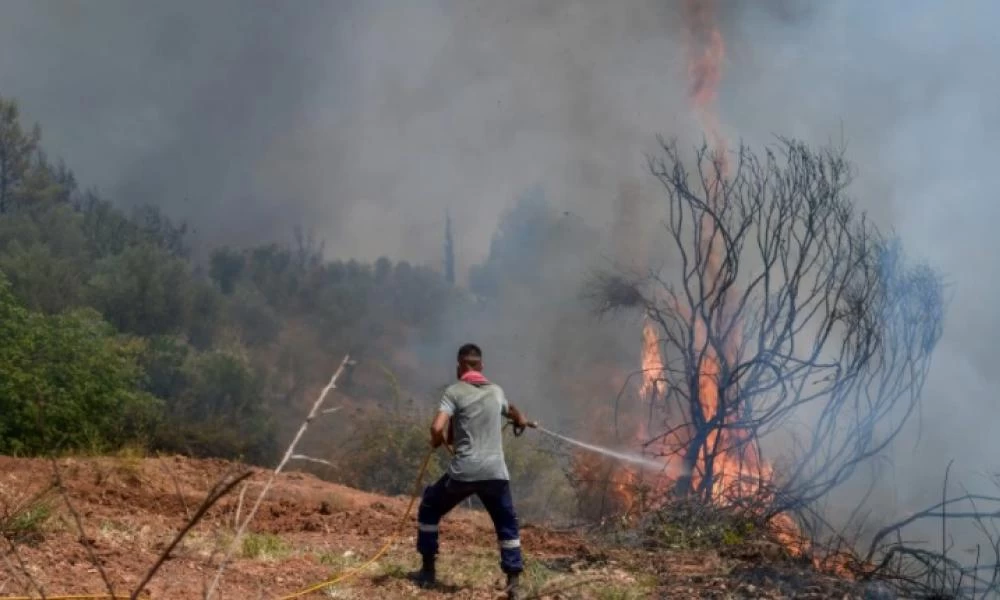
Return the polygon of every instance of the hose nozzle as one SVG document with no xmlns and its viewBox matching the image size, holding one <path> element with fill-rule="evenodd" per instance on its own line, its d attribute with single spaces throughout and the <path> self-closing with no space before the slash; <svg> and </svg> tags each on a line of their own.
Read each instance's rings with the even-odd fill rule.
<svg viewBox="0 0 1000 600">
<path fill-rule="evenodd" d="M 537 421 L 527 421 L 524 426 L 519 426 L 512 420 L 508 420 L 508 425 L 510 425 L 515 436 L 518 437 L 522 435 L 527 427 L 534 428 L 538 428 L 539 425 Z"/>
</svg>

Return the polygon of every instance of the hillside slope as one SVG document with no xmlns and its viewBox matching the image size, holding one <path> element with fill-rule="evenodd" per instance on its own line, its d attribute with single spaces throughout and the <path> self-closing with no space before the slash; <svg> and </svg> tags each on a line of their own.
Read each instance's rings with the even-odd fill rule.
<svg viewBox="0 0 1000 600">
<path fill-rule="evenodd" d="M 51 492 L 31 501 L 53 481 L 54 464 L 44 460 L 0 457 L 0 506 L 6 537 L 16 540 L 16 554 L 8 547 L 0 575 L 0 596 L 37 595 L 37 585 L 48 595 L 104 592 L 101 572 L 89 557 L 92 550 L 118 594 L 132 590 L 218 479 L 240 466 L 225 462 L 174 457 L 154 458 L 120 457 L 60 459 L 58 468 L 65 493 Z M 725 556 L 713 551 L 616 549 L 572 532 L 557 532 L 525 522 L 522 537 L 529 564 L 525 579 L 531 597 L 617 599 L 640 598 L 852 598 L 851 585 L 772 561 L 765 548 L 745 548 Z M 278 598 L 328 578 L 367 559 L 390 537 L 407 505 L 407 498 L 387 498 L 329 483 L 307 474 L 290 473 L 280 476 L 224 577 L 221 598 Z M 495 540 L 488 518 L 477 510 L 459 509 L 442 522 L 441 589 L 419 591 L 405 577 L 418 564 L 413 548 L 413 516 L 389 553 L 354 578 L 308 597 L 397 599 L 414 597 L 466 599 L 497 598 L 499 581 Z M 223 550 L 232 538 L 237 508 L 245 515 L 267 473 L 256 470 L 240 503 L 240 487 L 219 502 L 180 544 L 142 595 L 153 598 L 199 598 L 213 575 Z M 66 498 L 78 514 L 85 533 L 81 536 Z"/>
</svg>

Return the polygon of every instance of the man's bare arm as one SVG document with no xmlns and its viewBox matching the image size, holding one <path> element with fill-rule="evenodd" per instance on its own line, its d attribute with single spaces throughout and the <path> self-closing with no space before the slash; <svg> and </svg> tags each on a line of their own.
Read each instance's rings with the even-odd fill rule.
<svg viewBox="0 0 1000 600">
<path fill-rule="evenodd" d="M 509 404 L 505 416 L 509 417 L 517 427 L 525 427 L 530 424 L 526 417 L 512 404 Z"/>
<path fill-rule="evenodd" d="M 433 448 L 437 448 L 446 442 L 445 433 L 447 427 L 449 423 L 449 415 L 444 412 L 438 412 L 433 421 L 430 429 L 431 437 L 431 445 Z"/>
</svg>

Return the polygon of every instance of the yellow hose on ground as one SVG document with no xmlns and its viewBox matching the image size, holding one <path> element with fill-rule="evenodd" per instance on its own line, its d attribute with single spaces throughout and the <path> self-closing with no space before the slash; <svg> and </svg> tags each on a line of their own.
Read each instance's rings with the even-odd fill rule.
<svg viewBox="0 0 1000 600">
<path fill-rule="evenodd" d="M 341 582 L 359 573 L 383 556 L 395 541 L 406 522 L 414 505 L 416 500 L 420 495 L 420 486 L 429 464 L 430 459 L 433 453 L 433 448 L 425 455 L 414 485 L 414 489 L 407 507 L 395 529 L 385 543 L 368 561 L 333 578 L 313 585 L 291 594 L 279 597 L 274 600 L 290 600 L 304 596 Z"/>
<path fill-rule="evenodd" d="M 78 596 L 50 596 L 46 593 L 45 600 L 114 600 L 119 599 L 123 600 L 129 596 L 113 596 L 110 594 L 82 594 Z M 0 596 L 0 600 L 42 600 L 42 596 Z"/>
<path fill-rule="evenodd" d="M 368 561 L 333 578 L 310 586 L 294 593 L 276 598 L 275 600 L 289 600 L 301 597 L 341 582 L 359 573 L 382 557 L 396 540 L 412 510 L 416 500 L 420 495 L 420 486 L 434 451 L 432 448 L 425 455 L 417 476 L 408 506 L 389 538 L 381 548 Z M 58 596 L 46 595 L 45 600 L 115 600 L 116 597 L 109 594 L 92 594 L 88 595 L 64 595 Z M 1 596 L 0 600 L 40 600 L 40 597 L 32 596 Z M 128 598 L 127 594 L 120 598 Z"/>
</svg>

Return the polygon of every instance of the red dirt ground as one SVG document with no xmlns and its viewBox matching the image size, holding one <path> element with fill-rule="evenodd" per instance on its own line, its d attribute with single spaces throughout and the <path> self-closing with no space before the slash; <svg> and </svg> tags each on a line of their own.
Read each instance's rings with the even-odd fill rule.
<svg viewBox="0 0 1000 600">
<path fill-rule="evenodd" d="M 126 598 L 217 481 L 241 466 L 222 461 L 169 458 L 70 458 L 57 461 L 65 493 L 46 496 L 53 509 L 36 539 L 23 539 L 7 548 L 0 569 L 0 597 L 46 595 L 106 593 L 106 586 L 87 549 L 97 558 L 117 594 Z M 326 482 L 307 474 L 287 473 L 279 477 L 250 527 L 255 534 L 269 534 L 281 544 L 270 556 L 244 557 L 238 548 L 215 598 L 274 600 L 337 574 L 371 556 L 395 530 L 409 499 L 382 497 Z M 525 524 L 521 539 L 532 565 L 525 575 L 531 598 L 851 598 L 834 581 L 800 586 L 804 593 L 786 594 L 768 586 L 768 573 L 752 572 L 756 584 L 734 581 L 731 574 L 742 566 L 713 552 L 676 552 L 602 549 L 580 534 L 557 532 Z M 499 574 L 493 528 L 484 513 L 458 509 L 442 523 L 441 589 L 420 591 L 405 578 L 405 571 L 416 566 L 413 515 L 389 553 L 352 580 L 306 597 L 391 599 L 419 597 L 461 599 L 498 598 Z M 237 505 L 245 517 L 268 473 L 256 469 L 241 504 L 239 487 L 217 504 L 173 553 L 140 597 L 147 598 L 202 598 L 223 553 L 232 536 Z M 47 460 L 0 457 L 0 520 L 25 499 L 47 488 L 53 481 L 54 465 Z M 83 536 L 64 500 L 68 499 L 83 523 Z"/>
<path fill-rule="evenodd" d="M 19 544 L 0 572 L 0 597 L 16 594 L 39 595 L 24 573 L 25 569 L 48 595 L 106 592 L 99 570 L 94 567 L 84 544 L 89 544 L 118 594 L 132 590 L 218 480 L 238 466 L 222 461 L 170 457 L 142 459 L 112 458 L 59 460 L 58 466 L 68 499 L 81 518 L 86 537 L 82 537 L 60 494 L 49 496 L 57 511 L 44 527 L 43 540 Z M 275 534 L 288 549 L 275 559 L 235 558 L 224 575 L 221 598 L 276 598 L 323 580 L 375 552 L 396 528 L 409 499 L 387 498 L 329 483 L 303 473 L 286 473 L 279 476 L 253 521 L 250 531 Z M 156 575 L 144 597 L 167 598 L 200 598 L 232 534 L 240 487 L 209 512 Z M 485 555 L 495 551 L 495 539 L 488 517 L 478 511 L 456 510 L 442 525 L 442 571 L 447 571 L 449 559 L 473 551 Z M 0 506 L 12 506 L 46 488 L 53 480 L 54 465 L 46 460 L 0 457 Z M 522 532 L 523 543 L 534 558 L 574 556 L 586 548 L 581 537 L 552 533 L 528 526 Z M 414 525 L 413 515 L 385 561 L 412 562 Z M 240 509 L 245 516 L 268 474 L 256 469 Z M 394 591 L 417 591 L 400 576 L 381 583 L 392 598 Z M 485 590 L 467 589 L 440 595 L 450 598 L 480 598 Z M 349 582 L 351 590 L 374 584 L 370 573 Z M 426 591 L 424 598 L 439 595 Z"/>
</svg>

